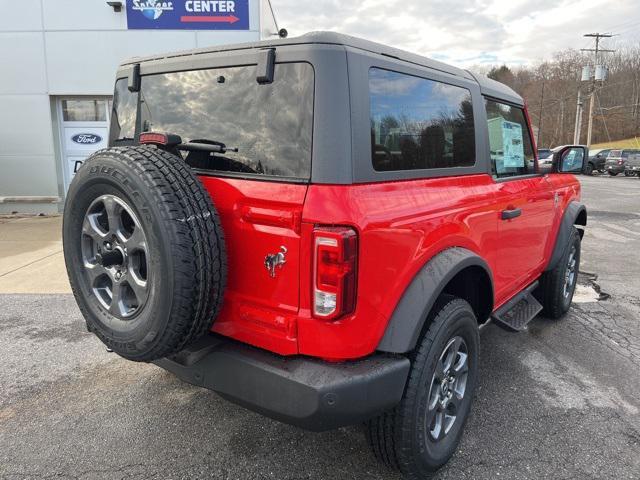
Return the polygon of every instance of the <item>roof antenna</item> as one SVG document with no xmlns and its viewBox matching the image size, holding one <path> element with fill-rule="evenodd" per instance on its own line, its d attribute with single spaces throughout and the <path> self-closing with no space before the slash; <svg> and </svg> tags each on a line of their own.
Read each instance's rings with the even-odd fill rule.
<svg viewBox="0 0 640 480">
<path fill-rule="evenodd" d="M 272 0 L 267 0 L 270 10 L 276 29 L 276 33 L 272 33 L 271 35 L 274 36 L 278 36 L 281 38 L 287 38 L 288 34 L 288 31 L 284 28 L 280 29 L 277 21 L 271 1 Z"/>
</svg>

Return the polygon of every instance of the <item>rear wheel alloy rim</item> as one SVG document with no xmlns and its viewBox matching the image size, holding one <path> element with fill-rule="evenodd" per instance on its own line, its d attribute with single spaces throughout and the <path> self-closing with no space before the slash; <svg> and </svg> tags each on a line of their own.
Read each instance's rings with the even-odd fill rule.
<svg viewBox="0 0 640 480">
<path fill-rule="evenodd" d="M 567 268 L 565 274 L 564 290 L 563 292 L 566 299 L 571 295 L 572 291 L 576 278 L 576 266 L 577 262 L 576 255 L 577 251 L 575 246 L 572 246 L 569 256 L 567 264 Z"/>
<path fill-rule="evenodd" d="M 425 417 L 425 430 L 431 440 L 437 442 L 446 437 L 461 414 L 461 410 L 466 391 L 469 368 L 469 353 L 467 345 L 461 336 L 456 336 L 450 339 L 436 363 L 436 368 L 430 386 L 427 409 L 427 413 Z"/>
<path fill-rule="evenodd" d="M 139 313 L 148 299 L 150 270 L 148 263 L 148 246 L 146 236 L 139 220 L 131 207 L 122 199 L 113 195 L 104 195 L 93 201 L 86 213 L 82 225 L 81 240 L 82 258 L 86 281 L 90 290 L 104 308 L 114 316 L 124 320 L 132 318 Z"/>
</svg>

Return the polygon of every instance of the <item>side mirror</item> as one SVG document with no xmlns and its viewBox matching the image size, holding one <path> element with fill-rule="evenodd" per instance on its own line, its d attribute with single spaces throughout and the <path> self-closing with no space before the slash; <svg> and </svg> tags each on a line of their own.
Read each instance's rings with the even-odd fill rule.
<svg viewBox="0 0 640 480">
<path fill-rule="evenodd" d="M 554 170 L 559 173 L 567 173 L 578 174 L 582 173 L 588 153 L 587 147 L 575 145 L 570 145 L 561 148 L 555 152 L 554 151 L 553 160 Z"/>
</svg>

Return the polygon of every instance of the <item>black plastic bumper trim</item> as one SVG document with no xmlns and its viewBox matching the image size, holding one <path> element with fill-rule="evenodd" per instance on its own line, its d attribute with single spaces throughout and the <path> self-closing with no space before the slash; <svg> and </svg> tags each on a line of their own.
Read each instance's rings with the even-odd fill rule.
<svg viewBox="0 0 640 480">
<path fill-rule="evenodd" d="M 282 357 L 219 337 L 209 337 L 174 357 L 157 360 L 155 364 L 173 373 L 183 381 L 215 391 L 228 400 L 274 419 L 310 430 L 321 431 L 358 423 L 395 406 L 401 399 L 411 363 L 405 357 L 382 354 L 376 354 L 361 360 L 335 364 L 305 357 Z"/>
</svg>

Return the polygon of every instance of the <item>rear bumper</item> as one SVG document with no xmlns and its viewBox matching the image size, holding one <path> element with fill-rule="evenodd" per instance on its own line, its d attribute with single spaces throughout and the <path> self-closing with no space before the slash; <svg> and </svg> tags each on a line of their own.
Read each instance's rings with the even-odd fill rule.
<svg viewBox="0 0 640 480">
<path fill-rule="evenodd" d="M 219 337 L 210 336 L 174 357 L 157 360 L 155 364 L 173 373 L 183 381 L 215 391 L 228 400 L 277 420 L 310 430 L 321 431 L 361 422 L 395 406 L 401 399 L 411 363 L 405 357 L 377 354 L 362 360 L 337 364 L 301 357 L 282 357 Z"/>
<path fill-rule="evenodd" d="M 626 168 L 622 165 L 616 165 L 618 164 L 614 165 L 606 165 L 605 168 L 606 171 L 610 171 L 616 173 L 623 173 L 625 169 Z"/>
</svg>

